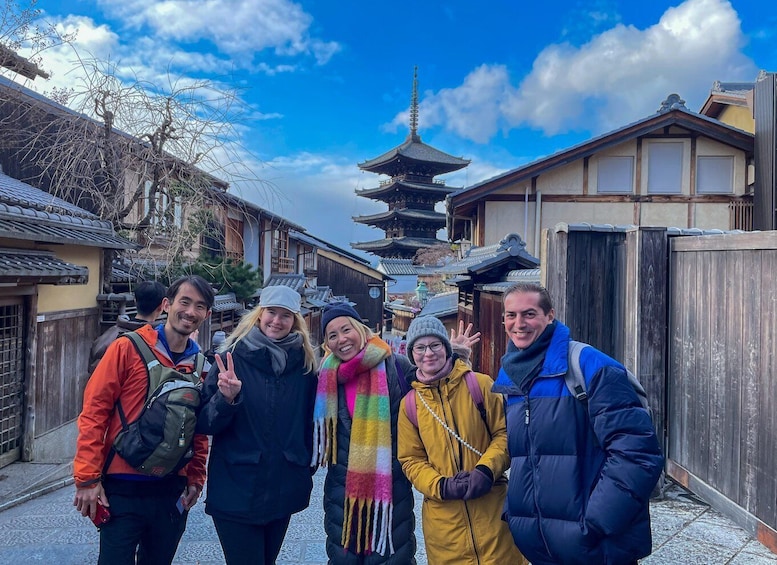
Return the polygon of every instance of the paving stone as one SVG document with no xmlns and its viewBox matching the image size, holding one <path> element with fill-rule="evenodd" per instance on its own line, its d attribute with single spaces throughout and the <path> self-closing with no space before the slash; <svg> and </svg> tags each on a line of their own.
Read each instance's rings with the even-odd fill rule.
<svg viewBox="0 0 777 565">
<path fill-rule="evenodd" d="M 703 543 L 695 543 L 691 540 L 677 536 L 673 538 L 659 548 L 653 554 L 639 561 L 641 565 L 683 565 L 687 564 L 700 565 L 722 565 L 727 563 L 736 552 L 734 549 Z"/>
</svg>

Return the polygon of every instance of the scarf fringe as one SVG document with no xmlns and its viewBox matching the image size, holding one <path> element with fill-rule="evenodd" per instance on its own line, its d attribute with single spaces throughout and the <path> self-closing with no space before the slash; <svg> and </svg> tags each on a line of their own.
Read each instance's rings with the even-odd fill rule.
<svg viewBox="0 0 777 565">
<path fill-rule="evenodd" d="M 386 501 L 376 503 L 371 500 L 346 498 L 344 507 L 345 513 L 342 531 L 341 546 L 348 547 L 353 534 L 353 526 L 356 525 L 356 538 L 355 553 L 359 554 L 370 553 L 377 553 L 383 555 L 396 553 L 393 542 L 393 503 Z"/>
<path fill-rule="evenodd" d="M 337 455 L 337 439 L 335 431 L 336 420 L 328 418 L 320 418 L 314 421 L 313 436 L 313 453 L 311 466 L 318 467 L 325 467 L 331 463 L 336 463 Z"/>
</svg>

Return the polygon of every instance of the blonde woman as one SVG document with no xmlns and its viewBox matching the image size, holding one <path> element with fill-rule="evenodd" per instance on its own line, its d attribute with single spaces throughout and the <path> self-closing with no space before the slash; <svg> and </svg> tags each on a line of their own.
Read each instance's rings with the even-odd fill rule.
<svg viewBox="0 0 777 565">
<path fill-rule="evenodd" d="M 221 348 L 207 376 L 203 391 L 203 408 L 198 421 L 198 431 L 213 436 L 209 462 L 206 511 L 212 518 L 220 540 L 227 564 L 271 564 L 276 562 L 291 516 L 309 506 L 312 483 L 313 410 L 316 388 L 316 358 L 304 319 L 300 316 L 300 295 L 288 286 L 271 286 L 262 289 L 259 305 L 243 318 Z"/>
</svg>

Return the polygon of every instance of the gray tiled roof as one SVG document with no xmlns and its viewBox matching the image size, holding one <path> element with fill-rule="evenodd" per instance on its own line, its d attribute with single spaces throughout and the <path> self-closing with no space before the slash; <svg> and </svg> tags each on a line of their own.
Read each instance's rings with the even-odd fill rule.
<svg viewBox="0 0 777 565">
<path fill-rule="evenodd" d="M 420 141 L 416 141 L 411 139 L 408 139 L 400 145 L 373 159 L 368 160 L 358 165 L 361 168 L 366 170 L 387 163 L 400 156 L 405 158 L 423 162 L 432 163 L 442 165 L 446 171 L 453 171 L 464 167 L 468 165 L 470 161 L 450 155 Z"/>
<path fill-rule="evenodd" d="M 103 221 L 86 210 L 68 203 L 39 189 L 0 173 L 0 237 L 55 243 L 67 243 L 116 249 L 126 249 L 137 248 L 135 244 L 116 235 L 110 222 Z"/>
<path fill-rule="evenodd" d="M 396 219 L 420 220 L 426 222 L 434 221 L 444 223 L 446 217 L 444 213 L 437 212 L 433 210 L 423 210 L 403 208 L 401 209 L 389 210 L 370 215 L 357 216 L 353 217 L 353 220 L 360 223 L 365 223 L 379 221 L 384 221 Z"/>
<path fill-rule="evenodd" d="M 418 315 L 430 315 L 440 317 L 454 314 L 458 312 L 458 291 L 440 293 L 430 297 L 421 311 Z"/>
<path fill-rule="evenodd" d="M 510 271 L 503 282 L 502 281 L 480 285 L 480 290 L 502 293 L 517 282 L 532 282 L 539 283 L 541 274 L 539 267 L 534 269 L 523 269 Z"/>
<path fill-rule="evenodd" d="M 382 194 L 398 192 L 403 189 L 409 189 L 423 192 L 429 194 L 436 193 L 441 200 L 448 194 L 458 191 L 462 187 L 449 187 L 441 183 L 436 183 L 428 184 L 403 181 L 396 181 L 389 183 L 383 184 L 377 187 L 355 190 L 357 195 L 365 197 L 371 197 Z"/>
<path fill-rule="evenodd" d="M 53 252 L 45 251 L 9 249 L 0 248 L 0 281 L 23 279 L 28 282 L 32 282 L 52 284 L 85 284 L 88 280 L 88 268 L 84 266 L 78 266 L 58 259 Z"/>
<path fill-rule="evenodd" d="M 459 261 L 440 268 L 440 272 L 455 275 L 464 275 L 475 272 L 481 272 L 508 261 L 515 260 L 527 267 L 534 267 L 539 265 L 539 260 L 526 252 L 523 240 L 516 234 L 508 234 L 497 244 L 471 249 L 466 257 Z"/>
<path fill-rule="evenodd" d="M 390 276 L 413 275 L 417 275 L 418 271 L 418 267 L 412 263 L 412 259 L 395 259 L 383 258 L 378 263 L 378 270 Z"/>
<path fill-rule="evenodd" d="M 386 238 L 374 241 L 353 243 L 352 247 L 356 249 L 365 250 L 371 250 L 388 249 L 392 247 L 411 249 L 421 247 L 427 247 L 445 242 L 437 239 L 429 238 L 396 237 L 398 238 Z"/>
<path fill-rule="evenodd" d="M 288 286 L 301 294 L 304 292 L 306 281 L 305 275 L 298 274 L 274 274 L 270 278 L 264 286 L 264 287 L 271 286 Z M 261 295 L 261 288 L 259 293 Z"/>
</svg>

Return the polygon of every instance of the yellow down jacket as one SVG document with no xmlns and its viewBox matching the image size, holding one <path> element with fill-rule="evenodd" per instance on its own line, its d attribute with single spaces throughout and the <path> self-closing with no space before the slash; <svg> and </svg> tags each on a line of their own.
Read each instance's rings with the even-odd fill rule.
<svg viewBox="0 0 777 565">
<path fill-rule="evenodd" d="M 457 564 L 488 565 L 518 565 L 526 563 L 515 545 L 507 525 L 501 518 L 507 490 L 506 470 L 509 466 L 505 414 L 502 396 L 491 392 L 492 380 L 488 375 L 475 373 L 479 386 L 483 393 L 488 425 L 487 429 L 463 377 L 471 368 L 458 358 L 447 377 L 428 385 L 416 381 L 412 383 L 416 396 L 417 429 L 408 418 L 405 398 L 401 403 L 398 421 L 398 458 L 405 474 L 414 486 L 423 495 L 422 524 L 429 565 Z M 473 500 L 443 500 L 441 496 L 441 479 L 451 477 L 460 471 L 472 471 L 476 465 L 484 465 L 491 470 L 495 479 L 494 485 L 488 494 Z M 429 409 L 464 441 L 483 454 L 478 455 L 458 441 L 432 414 Z"/>
</svg>

